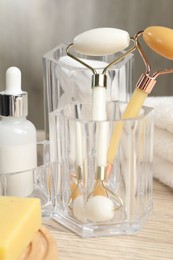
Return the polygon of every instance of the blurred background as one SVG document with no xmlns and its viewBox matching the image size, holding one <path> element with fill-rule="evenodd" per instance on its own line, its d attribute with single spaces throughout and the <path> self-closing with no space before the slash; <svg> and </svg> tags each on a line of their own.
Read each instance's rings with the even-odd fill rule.
<svg viewBox="0 0 173 260">
<path fill-rule="evenodd" d="M 67 43 L 71 42 L 75 36 L 84 31 L 98 27 L 110 27 L 119 28 L 128 31 L 131 36 L 151 25 L 158 25 L 173 28 L 173 0 L 145 0 L 143 1 L 135 0 L 44 0 L 0 0 L 0 91 L 4 90 L 5 86 L 5 72 L 8 67 L 12 66 L 16 66 L 20 68 L 22 73 L 23 90 L 27 91 L 29 95 L 29 114 L 28 119 L 34 123 L 37 129 L 44 129 L 43 102 L 43 86 L 42 63 L 42 56 L 50 50 L 61 43 Z M 169 74 L 158 78 L 158 82 L 151 95 L 164 96 L 173 95 L 173 75 Z M 155 54 L 146 47 L 146 52 L 152 65 L 154 71 L 163 68 L 168 68 L 173 67 L 173 61 L 169 61 Z M 135 61 L 135 78 L 137 79 L 142 72 L 144 72 L 144 67 L 137 55 Z"/>
</svg>

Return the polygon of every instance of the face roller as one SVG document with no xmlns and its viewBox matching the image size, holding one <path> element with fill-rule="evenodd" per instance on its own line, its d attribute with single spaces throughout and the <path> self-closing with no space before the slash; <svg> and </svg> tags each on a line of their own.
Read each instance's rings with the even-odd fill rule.
<svg viewBox="0 0 173 260">
<path fill-rule="evenodd" d="M 155 72 L 152 76 L 150 75 L 151 71 L 151 67 L 139 43 L 138 39 L 140 35 L 143 35 L 143 39 L 146 44 L 154 51 L 160 55 L 164 57 L 169 59 L 173 59 L 173 30 L 165 27 L 156 26 L 152 26 L 147 28 L 143 31 L 137 33 L 135 37 L 136 46 L 143 60 L 146 67 L 146 72 L 140 76 L 133 94 L 122 116 L 122 119 L 132 118 L 137 116 L 146 98 L 153 88 L 156 83 L 156 78 L 160 75 L 164 74 L 173 73 L 173 69 L 167 69 Z M 107 156 L 107 163 L 108 161 L 107 170 L 107 179 L 110 175 L 113 163 L 118 147 L 121 136 L 123 125 L 123 121 L 117 123 L 114 129 L 110 143 Z"/>
<path fill-rule="evenodd" d="M 109 28 L 100 28 L 87 31 L 75 37 L 74 42 L 67 47 L 67 54 L 72 58 L 76 60 L 91 70 L 93 75 L 92 76 L 92 119 L 96 121 L 107 121 L 106 106 L 106 90 L 107 78 L 106 73 L 109 68 L 114 64 L 118 62 L 135 49 L 135 44 L 124 53 L 116 59 L 114 60 L 103 69 L 102 73 L 98 74 L 96 70 L 87 64 L 82 60 L 71 54 L 70 50 L 73 47 L 77 53 L 81 53 L 87 55 L 98 56 L 109 55 L 123 50 L 129 46 L 131 40 L 135 39 L 130 39 L 129 34 L 125 31 L 119 29 Z M 88 197 L 88 203 L 86 207 L 86 213 L 88 210 L 90 217 L 88 218 L 92 221 L 101 221 L 99 211 L 98 209 L 98 217 L 95 213 L 91 214 L 91 208 L 98 208 L 93 206 L 94 201 L 98 205 L 98 200 L 99 200 L 106 196 L 107 198 L 111 197 L 114 199 L 116 206 L 113 207 L 120 208 L 123 204 L 122 200 L 107 187 L 104 183 L 106 170 L 107 160 L 107 153 L 108 143 L 107 139 L 108 135 L 108 126 L 106 122 L 102 122 L 99 127 L 98 140 L 99 138 L 98 147 L 98 163 L 96 175 L 95 180 L 96 180 L 96 184 L 92 193 Z M 99 196 L 97 200 L 92 201 L 93 196 Z M 107 216 L 107 220 L 113 217 L 110 213 L 111 216 Z M 79 181 L 77 179 L 77 186 Z M 75 191 L 76 193 L 77 187 L 76 186 Z M 71 199 L 73 196 L 72 192 Z M 112 204 L 107 201 L 107 203 Z"/>
</svg>

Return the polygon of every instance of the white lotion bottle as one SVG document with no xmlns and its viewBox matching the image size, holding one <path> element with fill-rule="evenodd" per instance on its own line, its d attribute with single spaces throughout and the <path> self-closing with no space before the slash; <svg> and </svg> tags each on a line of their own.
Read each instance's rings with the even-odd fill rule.
<svg viewBox="0 0 173 260">
<path fill-rule="evenodd" d="M 26 119 L 28 112 L 28 97 L 27 92 L 21 91 L 21 71 L 16 67 L 10 67 L 6 72 L 6 90 L 0 93 L 0 113 L 1 117 L 0 126 L 0 173 L 2 177 L 6 179 L 6 189 L 3 193 L 8 196 L 26 197 L 33 193 L 33 175 L 31 170 L 37 166 L 37 157 L 36 134 L 36 130 L 34 125 L 30 121 Z"/>
</svg>

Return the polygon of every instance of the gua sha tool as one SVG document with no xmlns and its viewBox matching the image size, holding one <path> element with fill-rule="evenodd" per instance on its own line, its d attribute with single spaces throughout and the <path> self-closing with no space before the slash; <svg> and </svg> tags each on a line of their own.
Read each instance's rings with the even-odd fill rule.
<svg viewBox="0 0 173 260">
<path fill-rule="evenodd" d="M 79 58 L 73 55 L 70 51 L 72 46 L 76 53 L 81 53 L 86 55 L 99 56 L 114 54 L 127 48 L 130 44 L 130 40 L 134 42 L 134 39 L 130 39 L 129 34 L 125 31 L 119 29 L 109 28 L 97 28 L 83 33 L 75 37 L 74 41 L 67 48 L 67 55 L 79 62 L 91 70 L 92 74 L 92 119 L 96 121 L 105 121 L 100 124 L 98 128 L 98 140 L 97 165 L 98 163 L 95 180 L 95 186 L 93 190 L 89 195 L 87 199 L 86 212 L 87 218 L 91 221 L 97 222 L 110 220 L 114 215 L 114 210 L 123 206 L 122 200 L 108 188 L 106 184 L 104 183 L 107 163 L 108 133 L 108 127 L 106 123 L 107 118 L 106 107 L 106 97 L 107 79 L 106 72 L 112 65 L 118 62 L 135 49 L 135 44 L 124 53 L 114 60 L 103 69 L 102 73 L 97 73 L 96 69 L 92 67 Z M 78 191 L 82 176 L 82 172 L 76 174 L 77 182 L 73 188 L 70 200 L 73 200 L 73 204 L 76 208 L 83 207 L 81 201 L 79 199 L 79 205 L 76 205 L 75 200 L 79 197 L 73 196 Z M 100 210 L 104 208 L 110 213 L 103 217 L 103 215 Z M 77 219 L 81 219 L 83 214 L 76 215 L 73 208 L 73 212 Z M 78 166 L 75 168 L 81 169 Z"/>
<path fill-rule="evenodd" d="M 143 60 L 146 67 L 146 72 L 141 75 L 138 81 L 134 92 L 122 116 L 122 119 L 133 118 L 137 116 L 146 98 L 153 88 L 156 83 L 156 78 L 160 75 L 164 74 L 173 73 L 173 69 L 168 69 L 157 71 L 151 75 L 151 67 L 144 52 L 139 43 L 138 39 L 141 34 L 145 43 L 154 51 L 160 55 L 168 59 L 173 59 L 173 30 L 169 28 L 157 26 L 152 26 L 145 29 L 144 31 L 138 32 L 134 38 L 136 42 L 136 46 Z M 107 156 L 107 163 L 108 161 L 107 170 L 107 178 L 109 178 L 111 172 L 114 159 L 116 155 L 119 143 L 121 136 L 123 125 L 123 121 L 117 123 L 114 129 L 110 143 Z"/>
</svg>

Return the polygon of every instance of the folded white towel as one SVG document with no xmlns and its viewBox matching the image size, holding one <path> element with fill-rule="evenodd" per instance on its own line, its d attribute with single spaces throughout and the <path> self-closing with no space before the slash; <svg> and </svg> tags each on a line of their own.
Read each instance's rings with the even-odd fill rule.
<svg viewBox="0 0 173 260">
<path fill-rule="evenodd" d="M 159 128 L 156 126 L 155 125 L 154 132 L 154 154 L 158 155 L 160 157 L 170 162 L 171 163 L 173 163 L 173 134 L 163 129 Z M 172 169 L 173 171 L 173 168 Z"/>
<path fill-rule="evenodd" d="M 148 97 L 145 102 L 144 105 L 150 106 L 154 108 L 154 113 L 153 111 L 154 119 L 154 148 L 153 171 L 153 176 L 165 184 L 173 188 L 173 96 L 165 96 L 163 97 Z"/>
<path fill-rule="evenodd" d="M 154 108 L 154 125 L 158 127 L 166 130 L 173 134 L 173 96 L 165 96 L 163 97 L 148 97 L 145 102 L 144 105 L 150 106 Z"/>
<path fill-rule="evenodd" d="M 154 177 L 172 188 L 173 188 L 173 163 L 171 163 L 168 161 L 160 157 L 155 154 L 154 157 L 153 169 L 154 173 Z"/>
</svg>

